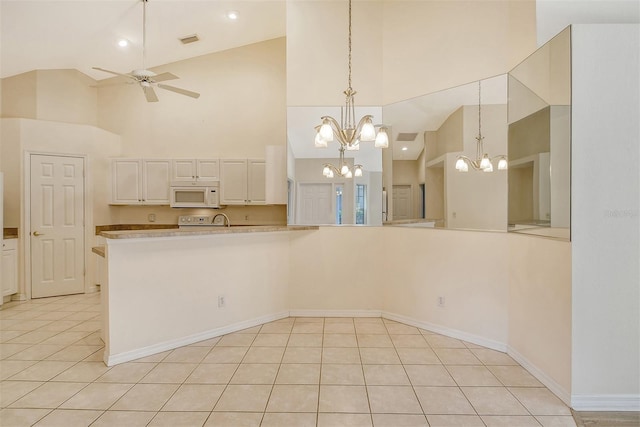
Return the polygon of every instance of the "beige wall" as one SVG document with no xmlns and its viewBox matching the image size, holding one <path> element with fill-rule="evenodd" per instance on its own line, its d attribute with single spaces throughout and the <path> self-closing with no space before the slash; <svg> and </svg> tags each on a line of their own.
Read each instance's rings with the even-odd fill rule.
<svg viewBox="0 0 640 427">
<path fill-rule="evenodd" d="M 321 227 L 319 231 L 291 233 L 290 242 L 289 265 L 290 270 L 288 307 L 293 310 L 311 310 L 334 311 L 345 310 L 352 311 L 380 310 L 383 304 L 381 292 L 385 282 L 381 280 L 380 271 L 376 266 L 388 265 L 384 250 L 380 250 L 381 227 L 338 226 L 334 227 Z"/>
<path fill-rule="evenodd" d="M 1 117 L 24 118 L 37 118 L 37 99 L 36 95 L 37 89 L 37 70 L 6 78 L 1 80 L 2 93 L 1 104 Z"/>
<path fill-rule="evenodd" d="M 206 55 L 154 68 L 154 73 L 171 72 L 181 78 L 167 84 L 195 91 L 201 94 L 198 100 L 161 89 L 156 90 L 160 101 L 156 103 L 147 103 L 140 88 L 134 85 L 110 86 L 98 89 L 99 116 L 99 126 L 122 136 L 123 155 L 127 157 L 148 157 L 265 158 L 265 145 L 284 145 L 286 141 L 286 111 L 285 104 L 286 84 L 285 55 L 286 43 L 283 37 L 221 52 Z"/>
<path fill-rule="evenodd" d="M 287 287 L 289 271 L 289 238 L 286 232 L 274 233 L 249 233 L 203 236 L 179 237 L 168 239 L 111 239 L 107 241 L 108 281 L 103 294 L 105 306 L 111 313 L 105 328 L 105 361 L 110 365 L 123 362 L 209 338 L 229 332 L 229 324 L 241 329 L 287 316 Z M 218 309 L 217 302 L 220 295 L 225 296 L 226 306 Z"/>
<path fill-rule="evenodd" d="M 4 173 L 5 186 L 4 199 L 4 227 L 19 227 L 19 294 L 29 295 L 30 291 L 25 283 L 25 265 L 28 265 L 23 254 L 29 254 L 25 251 L 28 223 L 24 213 L 25 183 L 25 174 L 28 169 L 25 163 L 25 154 L 32 153 L 85 156 L 86 160 L 86 204 L 90 207 L 85 221 L 85 240 L 88 244 L 84 255 L 90 254 L 90 247 L 94 241 L 94 224 L 112 223 L 111 209 L 108 204 L 110 183 L 108 158 L 118 155 L 121 149 L 121 142 L 118 136 L 92 126 L 40 120 L 0 118 L 2 144 L 0 148 L 1 168 Z M 93 262 L 87 262 L 87 288 L 92 287 L 95 274 Z"/>
<path fill-rule="evenodd" d="M 384 251 L 384 264 L 394 267 L 382 269 L 380 280 L 384 285 L 382 289 L 383 311 L 404 316 L 413 320 L 426 323 L 432 327 L 445 329 L 450 333 L 457 331 L 471 339 L 474 337 L 493 347 L 506 345 L 508 329 L 508 273 L 506 259 L 507 241 L 508 235 L 504 233 L 469 232 L 450 230 L 385 227 L 383 232 L 385 247 L 395 249 Z M 438 297 L 445 297 L 445 307 L 437 307 Z M 485 251 L 490 246 L 493 251 Z"/>
<path fill-rule="evenodd" d="M 53 121 L 68 123 L 95 125 L 97 121 L 97 95 L 94 86 L 96 81 L 76 70 L 38 70 L 2 79 L 2 117 L 24 118 Z"/>
<path fill-rule="evenodd" d="M 536 48 L 535 33 L 535 0 L 515 1 L 468 1 L 384 1 L 383 38 L 384 65 L 383 78 L 383 105 L 419 95 L 433 92 L 506 72 L 523 59 Z"/>
<path fill-rule="evenodd" d="M 465 143 L 464 136 L 464 118 L 463 107 L 461 106 L 448 117 L 436 132 L 435 146 L 436 148 L 432 156 L 429 160 L 437 158 L 447 153 L 452 152 L 464 151 Z"/>
<path fill-rule="evenodd" d="M 535 26 L 535 0 L 509 1 L 478 0 L 474 1 L 401 1 L 357 1 L 353 3 L 353 88 L 359 92 L 355 100 L 358 105 L 384 105 L 506 72 L 536 49 Z M 287 71 L 287 105 L 339 105 L 343 103 L 342 89 L 346 88 L 347 66 L 347 7 L 343 2 L 323 1 L 291 1 L 287 2 Z"/>
<path fill-rule="evenodd" d="M 529 363 L 524 367 L 535 374 L 542 374 L 552 381 L 545 384 L 568 403 L 571 389 L 571 314 L 572 310 L 571 271 L 571 244 L 567 242 L 509 234 L 508 252 L 506 256 L 509 272 L 509 349 L 525 357 Z"/>
<path fill-rule="evenodd" d="M 289 307 L 294 314 L 339 315 L 349 316 L 380 311 L 385 315 L 425 328 L 508 352 L 566 402 L 571 389 L 571 244 L 550 239 L 499 232 L 478 232 L 385 226 L 381 227 L 322 227 L 317 231 L 291 233 L 290 246 Z M 438 307 L 438 297 L 444 297 L 444 307 Z M 349 258 L 349 262 L 335 262 Z"/>
<path fill-rule="evenodd" d="M 347 88 L 348 66 L 347 62 L 348 14 L 347 2 L 337 1 L 305 1 L 287 0 L 287 106 L 303 106 L 344 105 L 343 91 Z M 356 104 L 361 106 L 370 105 L 381 105 L 383 100 L 382 91 L 385 56 L 383 50 L 383 7 L 384 1 L 355 1 L 352 5 L 352 88 L 357 91 Z"/>
</svg>

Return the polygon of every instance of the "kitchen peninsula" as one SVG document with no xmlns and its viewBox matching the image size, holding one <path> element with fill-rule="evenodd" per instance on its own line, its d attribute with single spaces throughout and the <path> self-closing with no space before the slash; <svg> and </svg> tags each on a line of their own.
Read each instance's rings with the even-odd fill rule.
<svg viewBox="0 0 640 427">
<path fill-rule="evenodd" d="M 286 298 L 289 270 L 289 233 L 294 232 L 311 232 L 319 228 L 314 226 L 241 226 L 237 227 L 213 227 L 205 229 L 173 229 L 106 231 L 100 233 L 106 240 L 102 284 L 102 317 L 105 346 L 104 362 L 109 366 L 125 362 L 285 317 L 289 315 Z"/>
</svg>

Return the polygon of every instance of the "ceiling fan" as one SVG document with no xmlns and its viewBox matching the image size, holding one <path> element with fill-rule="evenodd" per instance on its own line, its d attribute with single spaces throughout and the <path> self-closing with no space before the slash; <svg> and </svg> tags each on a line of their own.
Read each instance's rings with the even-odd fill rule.
<svg viewBox="0 0 640 427">
<path fill-rule="evenodd" d="M 157 74 L 145 68 L 146 50 L 146 4 L 148 0 L 141 0 L 143 4 L 143 65 L 142 69 L 136 69 L 127 74 L 117 72 L 97 67 L 92 67 L 93 69 L 120 76 L 125 77 L 133 81 L 127 83 L 138 83 L 142 89 L 146 99 L 149 102 L 157 102 L 158 98 L 154 90 L 154 86 L 166 90 L 194 98 L 199 98 L 200 94 L 192 91 L 160 83 L 164 81 L 178 79 L 176 75 L 168 72 Z"/>
</svg>

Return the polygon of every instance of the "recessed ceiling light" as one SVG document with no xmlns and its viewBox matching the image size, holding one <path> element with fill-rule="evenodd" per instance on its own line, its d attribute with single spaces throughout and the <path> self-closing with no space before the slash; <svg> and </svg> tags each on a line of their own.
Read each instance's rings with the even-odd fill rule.
<svg viewBox="0 0 640 427">
<path fill-rule="evenodd" d="M 129 43 L 128 40 L 124 39 L 121 39 L 117 41 L 119 47 L 127 47 Z"/>
<path fill-rule="evenodd" d="M 408 147 L 404 146 L 406 147 L 402 147 L 402 151 L 407 151 L 408 149 Z"/>
<path fill-rule="evenodd" d="M 233 11 L 228 11 L 226 15 L 228 19 L 233 20 L 237 20 L 239 16 L 238 12 L 231 10 Z"/>
</svg>

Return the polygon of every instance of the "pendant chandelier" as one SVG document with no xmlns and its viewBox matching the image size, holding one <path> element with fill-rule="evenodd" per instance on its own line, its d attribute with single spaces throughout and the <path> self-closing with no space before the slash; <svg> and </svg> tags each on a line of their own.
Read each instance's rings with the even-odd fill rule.
<svg viewBox="0 0 640 427">
<path fill-rule="evenodd" d="M 505 170 L 508 168 L 507 155 L 498 155 L 492 158 L 490 158 L 488 154 L 484 152 L 483 142 L 484 138 L 481 132 L 481 83 L 479 80 L 478 85 L 478 136 L 476 137 L 477 143 L 477 150 L 476 159 L 472 160 L 463 155 L 458 156 L 455 165 L 455 169 L 461 172 L 468 172 L 469 168 L 469 165 L 475 170 L 487 172 L 493 172 L 493 162 L 498 159 L 497 170 Z"/>
<path fill-rule="evenodd" d="M 351 0 L 348 1 L 348 88 L 342 93 L 346 95 L 345 106 L 341 108 L 341 118 L 340 122 L 330 116 L 321 116 L 322 124 L 316 127 L 315 148 L 326 148 L 329 142 L 337 141 L 339 145 L 339 165 L 335 166 L 329 163 L 323 164 L 323 175 L 328 178 L 332 178 L 337 175 L 347 178 L 362 176 L 363 170 L 362 165 L 354 165 L 353 171 L 344 160 L 344 151 L 358 150 L 360 142 L 369 142 L 374 141 L 375 148 L 387 148 L 389 143 L 386 127 L 381 126 L 377 133 L 373 121 L 373 115 L 364 115 L 356 125 L 355 123 L 355 104 L 354 97 L 356 93 L 351 87 L 352 57 L 352 13 Z"/>
</svg>

